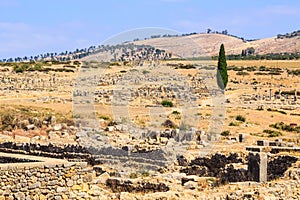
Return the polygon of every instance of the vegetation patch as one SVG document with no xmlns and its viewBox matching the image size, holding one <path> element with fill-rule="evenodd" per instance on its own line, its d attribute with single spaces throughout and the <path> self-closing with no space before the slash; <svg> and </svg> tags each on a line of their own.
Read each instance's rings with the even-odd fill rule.
<svg viewBox="0 0 300 200">
<path fill-rule="evenodd" d="M 230 134 L 230 131 L 228 130 L 221 132 L 221 135 L 226 137 L 227 136 L 231 135 Z"/>
<path fill-rule="evenodd" d="M 267 111 L 272 112 L 277 112 L 282 114 L 286 114 L 284 115 L 288 114 L 284 111 L 270 108 L 268 108 Z"/>
<path fill-rule="evenodd" d="M 236 75 L 240 75 L 244 76 L 247 75 L 251 75 L 247 72 L 240 71 L 242 72 L 237 72 Z"/>
<path fill-rule="evenodd" d="M 285 131 L 290 132 L 295 132 L 300 133 L 300 126 L 292 125 L 285 124 L 284 122 L 281 122 L 277 123 L 269 125 L 271 128 L 275 128 L 276 129 Z"/>
<path fill-rule="evenodd" d="M 167 107 L 173 107 L 174 106 L 172 101 L 165 100 L 164 99 L 161 103 L 162 106 Z"/>
<path fill-rule="evenodd" d="M 245 122 L 246 120 L 246 118 L 240 115 L 236 116 L 236 118 L 237 121 Z"/>
<path fill-rule="evenodd" d="M 268 135 L 268 137 L 277 137 L 282 136 L 282 133 L 278 131 L 266 129 L 267 130 L 263 130 L 263 133 L 267 133 Z"/>
<path fill-rule="evenodd" d="M 229 126 L 239 126 L 241 124 L 237 122 L 231 122 L 230 121 Z"/>
</svg>

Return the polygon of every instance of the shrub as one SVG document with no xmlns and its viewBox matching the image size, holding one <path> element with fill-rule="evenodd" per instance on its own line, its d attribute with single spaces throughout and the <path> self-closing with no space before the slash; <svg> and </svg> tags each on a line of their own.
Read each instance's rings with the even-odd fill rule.
<svg viewBox="0 0 300 200">
<path fill-rule="evenodd" d="M 230 135 L 230 131 L 228 130 L 224 131 L 220 134 L 223 136 L 229 136 Z"/>
<path fill-rule="evenodd" d="M 275 137 L 282 136 L 282 133 L 278 131 L 271 130 L 267 129 L 268 130 L 263 130 L 263 132 L 269 134 L 268 137 Z"/>
<path fill-rule="evenodd" d="M 243 75 L 241 76 L 247 75 L 251 75 L 247 72 L 240 71 L 242 72 L 237 72 L 236 75 Z"/>
<path fill-rule="evenodd" d="M 142 72 L 144 75 L 150 73 L 149 71 L 145 70 L 142 71 Z"/>
<path fill-rule="evenodd" d="M 78 61 L 74 61 L 73 64 L 75 65 L 79 65 L 82 64 Z"/>
<path fill-rule="evenodd" d="M 129 176 L 129 178 L 134 179 L 136 179 L 138 177 L 137 174 L 138 173 L 131 173 Z"/>
<path fill-rule="evenodd" d="M 240 124 L 236 122 L 231 122 L 230 121 L 229 126 L 239 126 Z"/>
<path fill-rule="evenodd" d="M 280 130 L 291 132 L 295 132 L 300 133 L 300 126 L 296 127 L 283 123 L 285 122 L 280 122 L 278 123 L 277 123 L 269 125 L 269 127 L 274 128 Z"/>
<path fill-rule="evenodd" d="M 162 106 L 167 107 L 173 107 L 173 103 L 172 102 L 167 100 L 163 100 L 161 103 Z"/>
<path fill-rule="evenodd" d="M 99 118 L 107 121 L 108 120 L 110 120 L 110 117 L 102 115 L 100 116 L 99 117 Z"/>
<path fill-rule="evenodd" d="M 179 112 L 175 110 L 176 111 L 171 112 L 173 113 L 171 114 L 178 115 L 181 113 Z"/>
<path fill-rule="evenodd" d="M 116 62 L 112 62 L 108 65 L 113 66 L 121 66 L 120 63 Z"/>
<path fill-rule="evenodd" d="M 239 114 L 236 118 L 237 121 L 245 122 L 246 121 L 245 117 L 244 117 L 240 115 Z"/>
<path fill-rule="evenodd" d="M 278 112 L 282 114 L 286 114 L 284 115 L 288 114 L 284 111 L 279 110 L 275 109 L 268 108 L 267 111 L 274 112 Z"/>
</svg>

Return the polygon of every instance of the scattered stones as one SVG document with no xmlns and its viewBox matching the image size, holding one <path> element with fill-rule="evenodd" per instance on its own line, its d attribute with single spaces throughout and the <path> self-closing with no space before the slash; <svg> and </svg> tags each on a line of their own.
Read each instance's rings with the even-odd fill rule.
<svg viewBox="0 0 300 200">
<path fill-rule="evenodd" d="M 152 192 L 164 192 L 169 191 L 169 187 L 164 184 L 165 183 L 160 183 L 156 184 L 147 182 L 142 182 L 139 184 L 133 184 L 130 180 L 114 179 L 111 178 L 106 181 L 106 185 L 114 192 L 141 192 L 145 193 Z"/>
</svg>

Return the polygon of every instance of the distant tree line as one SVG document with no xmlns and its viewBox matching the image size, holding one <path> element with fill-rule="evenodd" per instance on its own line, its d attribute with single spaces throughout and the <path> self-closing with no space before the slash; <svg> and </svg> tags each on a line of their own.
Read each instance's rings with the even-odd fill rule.
<svg viewBox="0 0 300 200">
<path fill-rule="evenodd" d="M 122 49 L 123 52 L 127 52 L 127 49 L 132 50 L 135 48 L 141 48 L 152 47 L 148 45 L 136 45 L 132 43 L 122 43 L 124 44 L 112 45 L 99 45 L 98 47 L 94 46 L 90 46 L 89 48 L 79 49 L 74 50 L 76 51 L 67 51 L 59 53 L 46 53 L 28 57 L 28 56 L 12 58 L 4 59 L 0 59 L 0 62 L 4 63 L 21 62 L 39 62 L 48 61 L 67 62 L 73 60 L 80 59 L 90 55 L 103 52 L 110 51 L 111 54 L 114 54 L 117 49 Z"/>
<path fill-rule="evenodd" d="M 250 51 L 249 50 L 243 50 L 241 54 L 233 54 L 227 55 L 227 59 L 230 60 L 296 60 L 300 59 L 300 53 L 286 53 L 288 52 L 282 53 L 277 53 L 261 54 L 263 55 L 258 54 L 254 54 L 254 49 Z M 217 60 L 218 58 L 218 56 L 213 56 L 212 58 L 213 60 Z"/>
<path fill-rule="evenodd" d="M 282 34 L 278 34 L 277 37 L 278 39 L 291 38 L 295 37 L 300 36 L 300 30 L 296 30 L 298 31 L 295 31 L 291 33 Z"/>
<path fill-rule="evenodd" d="M 239 54 L 233 55 L 235 54 L 227 55 L 227 59 L 230 60 L 296 60 L 300 59 L 300 53 L 268 53 L 270 54 L 266 54 L 260 55 L 259 54 L 253 55 L 245 55 Z M 216 60 L 217 60 L 216 56 L 212 58 Z"/>
</svg>

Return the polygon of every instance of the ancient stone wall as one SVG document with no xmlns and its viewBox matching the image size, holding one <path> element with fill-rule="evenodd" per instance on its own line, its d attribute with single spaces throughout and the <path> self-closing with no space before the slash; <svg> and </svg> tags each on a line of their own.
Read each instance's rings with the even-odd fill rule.
<svg viewBox="0 0 300 200">
<path fill-rule="evenodd" d="M 95 173 L 92 168 L 87 168 L 87 163 L 64 163 L 56 164 L 30 163 L 30 165 L 2 164 L 0 166 L 0 199 L 66 199 L 77 199 L 81 198 L 85 199 L 89 196 L 98 199 L 100 194 L 94 193 L 92 189 L 93 185 L 93 178 L 95 177 Z"/>
</svg>

